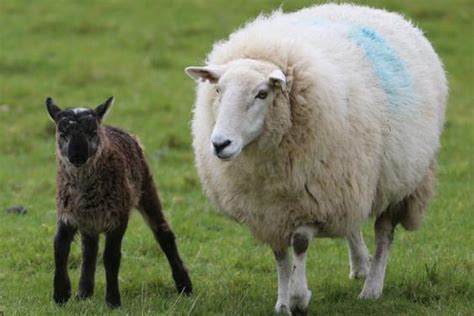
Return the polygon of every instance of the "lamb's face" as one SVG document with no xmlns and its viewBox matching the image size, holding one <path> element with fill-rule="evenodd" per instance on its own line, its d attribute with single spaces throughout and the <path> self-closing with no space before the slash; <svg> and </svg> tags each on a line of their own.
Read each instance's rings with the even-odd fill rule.
<svg viewBox="0 0 474 316">
<path fill-rule="evenodd" d="M 100 142 L 98 132 L 99 122 L 96 114 L 92 109 L 77 108 L 62 111 L 57 123 L 57 139 L 59 152 L 63 158 L 74 166 L 79 167 L 83 165 L 92 157 L 96 154 Z"/>
<path fill-rule="evenodd" d="M 263 132 L 265 120 L 268 110 L 273 103 L 277 89 L 280 89 L 285 82 L 285 78 L 282 72 L 271 65 L 253 62 L 249 64 L 245 63 L 236 65 L 201 67 L 191 67 L 186 70 L 193 78 L 206 79 L 215 84 L 215 91 L 216 95 L 214 107 L 215 121 L 209 143 L 211 152 L 221 160 L 231 160 L 238 156 L 246 146 L 258 138 Z"/>
<path fill-rule="evenodd" d="M 59 109 L 49 97 L 47 100 L 47 108 L 51 117 L 56 124 L 58 153 L 62 161 L 77 168 L 82 166 L 96 154 L 100 145 L 100 125 L 103 116 L 112 103 L 113 99 L 110 99 L 105 103 L 96 108 L 95 110 L 86 108 L 74 108 L 63 110 Z"/>
</svg>

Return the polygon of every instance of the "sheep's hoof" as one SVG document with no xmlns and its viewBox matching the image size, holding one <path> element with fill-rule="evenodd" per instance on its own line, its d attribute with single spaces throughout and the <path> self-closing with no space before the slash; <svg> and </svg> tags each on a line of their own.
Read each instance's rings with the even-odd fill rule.
<svg viewBox="0 0 474 316">
<path fill-rule="evenodd" d="M 307 315 L 308 311 L 308 307 L 311 297 L 311 291 L 307 290 L 304 291 L 304 292 L 296 294 L 291 295 L 290 298 L 290 303 L 292 315 Z"/>
<path fill-rule="evenodd" d="M 351 269 L 349 277 L 351 279 L 361 279 L 365 278 L 368 274 L 369 272 L 370 266 L 371 265 L 367 264 L 360 267 L 358 267 Z"/>
<path fill-rule="evenodd" d="M 382 289 L 378 289 L 377 287 L 365 287 L 365 285 L 362 291 L 359 295 L 358 298 L 361 299 L 378 299 L 382 294 Z"/>
<path fill-rule="evenodd" d="M 365 278 L 368 274 L 369 272 L 372 259 L 373 258 L 369 257 L 368 258 L 362 261 L 362 263 L 352 265 L 352 263 L 351 262 L 349 278 L 352 279 L 360 279 Z"/>
<path fill-rule="evenodd" d="M 292 310 L 292 314 L 290 315 L 297 316 L 301 316 L 299 315 L 303 316 L 308 315 L 308 310 L 307 308 L 303 310 L 298 307 L 297 307 L 293 309 Z"/>
<path fill-rule="evenodd" d="M 284 303 L 278 302 L 277 303 L 275 307 L 275 313 L 279 315 L 291 315 L 291 312 L 289 306 Z"/>
</svg>

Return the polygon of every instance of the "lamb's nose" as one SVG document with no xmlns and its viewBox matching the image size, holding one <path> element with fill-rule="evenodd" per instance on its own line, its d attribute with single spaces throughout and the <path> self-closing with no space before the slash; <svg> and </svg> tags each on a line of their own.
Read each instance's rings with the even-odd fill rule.
<svg viewBox="0 0 474 316">
<path fill-rule="evenodd" d="M 212 143 L 217 154 L 218 154 L 224 150 L 225 148 L 231 144 L 231 141 L 227 139 L 221 142 L 213 141 Z"/>
</svg>

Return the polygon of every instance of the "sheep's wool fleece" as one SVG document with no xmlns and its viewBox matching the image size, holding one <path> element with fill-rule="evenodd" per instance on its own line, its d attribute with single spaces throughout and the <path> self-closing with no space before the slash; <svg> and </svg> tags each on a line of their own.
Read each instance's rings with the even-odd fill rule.
<svg viewBox="0 0 474 316">
<path fill-rule="evenodd" d="M 422 32 L 398 14 L 361 6 L 328 4 L 286 14 L 278 11 L 268 16 L 261 16 L 230 35 L 229 39 L 215 44 L 207 59 L 207 64 L 225 64 L 238 59 L 245 58 L 273 63 L 285 73 L 290 87 L 289 101 L 282 102 L 279 95 L 267 114 L 263 133 L 232 161 L 221 161 L 210 153 L 210 137 L 215 121 L 214 106 L 216 102 L 216 93 L 213 84 L 199 83 L 192 127 L 197 169 L 206 193 L 222 212 L 248 226 L 256 238 L 276 249 L 286 247 L 295 228 L 302 225 L 316 225 L 323 236 L 346 236 L 350 231 L 359 227 L 371 214 L 377 216 L 391 204 L 398 202 L 413 193 L 423 180 L 435 158 L 443 123 L 447 92 L 447 83 L 441 62 Z"/>
</svg>

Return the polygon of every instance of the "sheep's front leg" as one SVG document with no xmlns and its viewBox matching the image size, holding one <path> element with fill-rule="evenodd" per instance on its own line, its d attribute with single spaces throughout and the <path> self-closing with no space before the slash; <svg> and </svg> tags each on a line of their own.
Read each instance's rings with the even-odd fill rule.
<svg viewBox="0 0 474 316">
<path fill-rule="evenodd" d="M 383 290 L 385 273 L 389 251 L 393 238 L 395 225 L 392 221 L 391 215 L 389 211 L 385 211 L 375 222 L 375 232 L 376 248 L 374 258 L 370 268 L 369 273 L 366 278 L 363 289 L 358 298 L 375 299 L 381 296 Z"/>
<path fill-rule="evenodd" d="M 54 258 L 55 262 L 54 285 L 53 299 L 58 304 L 63 304 L 67 302 L 71 295 L 71 285 L 68 273 L 68 258 L 70 250 L 70 246 L 75 234 L 76 229 L 60 221 L 58 224 L 57 231 L 54 240 Z"/>
<path fill-rule="evenodd" d="M 275 313 L 282 314 L 291 315 L 290 309 L 289 298 L 289 285 L 291 273 L 290 266 L 288 251 L 286 250 L 273 251 L 274 253 L 277 264 L 278 282 L 278 298 L 277 302 L 275 306 Z"/>
<path fill-rule="evenodd" d="M 94 289 L 94 285 L 97 256 L 98 248 L 99 236 L 96 234 L 89 234 L 81 233 L 82 245 L 82 261 L 81 274 L 79 284 L 79 291 L 77 297 L 80 299 L 84 299 L 92 296 Z"/>
<path fill-rule="evenodd" d="M 306 254 L 309 244 L 314 235 L 314 230 L 306 226 L 298 228 L 293 234 L 292 239 L 292 245 L 294 253 L 293 271 L 290 283 L 290 306 L 291 310 L 294 315 L 306 315 L 311 296 L 311 292 L 308 288 L 307 284 L 305 268 Z"/>
<path fill-rule="evenodd" d="M 112 308 L 116 308 L 121 306 L 121 301 L 119 289 L 118 279 L 118 275 L 120 266 L 121 254 L 121 245 L 124 233 L 125 233 L 126 227 L 123 227 L 114 231 L 106 233 L 106 240 L 105 244 L 104 257 L 103 259 L 105 268 L 106 276 L 106 293 L 105 300 L 107 305 Z"/>
<path fill-rule="evenodd" d="M 357 278 L 355 279 L 366 277 L 369 271 L 370 267 L 370 258 L 368 250 L 363 238 L 362 232 L 359 230 L 355 230 L 346 238 L 348 244 L 350 263 L 350 278 Z"/>
</svg>

